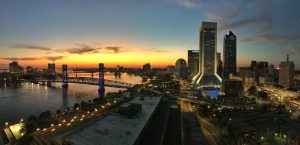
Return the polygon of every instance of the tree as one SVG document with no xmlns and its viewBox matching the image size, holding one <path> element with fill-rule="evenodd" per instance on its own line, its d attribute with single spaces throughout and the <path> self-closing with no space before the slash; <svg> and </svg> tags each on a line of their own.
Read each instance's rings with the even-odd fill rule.
<svg viewBox="0 0 300 145">
<path fill-rule="evenodd" d="M 66 107 L 66 111 L 70 111 L 70 107 Z"/>
<path fill-rule="evenodd" d="M 256 95 L 257 91 L 257 88 L 255 86 L 251 86 L 248 90 L 249 94 L 252 95 Z"/>
<path fill-rule="evenodd" d="M 287 111 L 286 112 L 286 107 L 285 106 L 281 104 L 281 105 L 276 106 L 276 111 L 280 114 L 286 113 Z"/>
<path fill-rule="evenodd" d="M 52 113 L 48 110 L 49 111 L 42 112 L 39 116 L 39 120 L 50 120 L 52 117 Z"/>
<path fill-rule="evenodd" d="M 265 112 L 263 111 L 267 111 L 271 110 L 272 106 L 269 104 L 264 104 L 260 107 L 261 111 Z"/>
<path fill-rule="evenodd" d="M 59 108 L 57 111 L 56 109 L 56 114 L 59 115 L 61 114 L 61 110 Z"/>
<path fill-rule="evenodd" d="M 260 91 L 257 93 L 258 97 L 259 97 L 265 100 L 268 99 L 268 93 L 263 91 Z"/>
<path fill-rule="evenodd" d="M 75 103 L 73 107 L 73 110 L 77 110 L 75 109 L 80 108 L 80 104 L 79 103 Z"/>
<path fill-rule="evenodd" d="M 29 118 L 28 116 L 27 122 L 25 122 L 26 129 L 27 133 L 30 133 L 35 131 L 38 126 L 38 118 L 35 116 L 30 116 Z"/>
</svg>

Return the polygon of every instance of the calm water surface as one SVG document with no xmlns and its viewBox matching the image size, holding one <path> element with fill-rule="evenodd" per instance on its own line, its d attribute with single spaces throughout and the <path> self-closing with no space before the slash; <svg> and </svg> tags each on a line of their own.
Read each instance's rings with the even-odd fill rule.
<svg viewBox="0 0 300 145">
<path fill-rule="evenodd" d="M 98 88 L 97 86 L 81 84 L 69 84 L 69 89 L 62 89 L 60 83 L 53 83 L 51 87 L 44 86 L 36 84 L 28 83 L 21 83 L 23 84 L 13 85 L 4 84 L 0 85 L 0 122 L 1 126 L 4 122 L 16 122 L 22 118 L 26 119 L 29 115 L 34 115 L 38 116 L 42 111 L 50 110 L 54 112 L 58 109 L 64 109 L 69 106 L 69 107 L 73 107 L 74 103 L 79 103 L 83 101 L 93 100 L 91 99 L 98 97 Z M 126 82 L 135 84 L 141 82 L 141 77 L 127 74 L 125 73 L 120 76 L 122 77 L 116 77 L 110 73 L 106 73 L 105 78 L 107 79 Z M 106 87 L 105 93 L 112 92 L 116 92 L 123 89 L 118 88 L 114 88 Z M 85 73 L 87 74 L 78 74 L 78 77 L 88 77 L 92 75 Z M 93 76 L 96 78 L 97 75 Z"/>
</svg>

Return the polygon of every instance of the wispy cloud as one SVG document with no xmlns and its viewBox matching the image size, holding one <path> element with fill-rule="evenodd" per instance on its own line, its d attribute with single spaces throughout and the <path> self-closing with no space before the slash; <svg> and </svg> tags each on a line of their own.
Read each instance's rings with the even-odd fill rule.
<svg viewBox="0 0 300 145">
<path fill-rule="evenodd" d="M 267 43 L 273 43 L 282 44 L 288 42 L 289 38 L 290 37 L 280 35 L 276 35 L 272 34 L 274 35 L 268 34 L 261 34 L 263 35 L 258 35 L 257 38 L 260 42 Z"/>
<path fill-rule="evenodd" d="M 78 47 L 74 48 L 67 49 L 67 52 L 74 54 L 79 54 L 90 53 L 98 50 L 102 48 L 94 48 L 88 45 L 84 44 L 78 44 Z"/>
<path fill-rule="evenodd" d="M 4 60 L 15 61 L 29 61 L 44 60 L 49 60 L 53 62 L 58 61 L 56 60 L 61 60 L 65 58 L 64 56 L 46 56 L 44 57 L 10 57 L 0 58 L 0 59 Z"/>
<path fill-rule="evenodd" d="M 196 2 L 192 0 L 165 0 L 170 3 L 174 3 L 178 5 L 182 6 L 186 8 L 191 9 L 199 8 L 201 5 L 201 4 Z"/>
<path fill-rule="evenodd" d="M 27 49 L 42 50 L 47 51 L 51 51 L 51 48 L 49 47 L 42 46 L 36 45 L 22 44 L 15 44 L 11 46 L 14 48 Z"/>
<path fill-rule="evenodd" d="M 105 47 L 106 50 L 110 50 L 114 52 L 115 53 L 120 53 L 122 51 L 122 47 L 118 46 L 109 46 Z"/>
<path fill-rule="evenodd" d="M 29 61 L 40 60 L 40 58 L 34 57 L 8 57 L 4 58 L 0 58 L 3 60 L 16 61 Z"/>
<path fill-rule="evenodd" d="M 62 60 L 66 57 L 62 56 L 48 56 L 44 57 L 44 58 L 53 62 L 57 61 L 58 60 Z"/>
<path fill-rule="evenodd" d="M 249 42 L 254 40 L 251 38 L 239 38 L 238 41 L 243 42 Z"/>
<path fill-rule="evenodd" d="M 252 25 L 258 25 L 256 26 L 260 29 L 259 30 L 258 32 L 262 32 L 264 30 L 268 29 L 272 25 L 272 21 L 266 16 L 261 15 L 257 16 L 247 17 L 246 18 L 238 20 L 233 21 L 233 22 L 224 23 L 218 28 L 222 31 L 223 30 L 236 29 L 249 26 Z"/>
<path fill-rule="evenodd" d="M 97 48 L 86 44 L 77 44 L 77 46 L 73 48 L 63 49 L 58 49 L 54 51 L 57 53 L 64 53 L 66 52 L 72 54 L 80 54 L 93 53 L 98 52 L 99 49 L 100 49 L 102 48 Z"/>
<path fill-rule="evenodd" d="M 282 52 L 290 55 L 300 54 L 300 47 L 297 47 L 293 45 L 288 45 L 287 47 L 282 50 Z"/>
<path fill-rule="evenodd" d="M 150 49 L 142 49 L 142 51 L 147 52 L 169 52 L 166 50 L 154 48 Z"/>
<path fill-rule="evenodd" d="M 212 0 L 214 1 L 207 2 L 204 4 L 201 5 L 205 5 L 200 9 L 203 9 L 203 11 L 202 11 L 205 18 L 209 21 L 215 21 L 220 22 L 233 19 L 237 17 L 241 14 L 241 7 L 235 3 L 231 1 L 223 0 Z M 216 3 L 213 3 L 214 2 Z"/>
</svg>

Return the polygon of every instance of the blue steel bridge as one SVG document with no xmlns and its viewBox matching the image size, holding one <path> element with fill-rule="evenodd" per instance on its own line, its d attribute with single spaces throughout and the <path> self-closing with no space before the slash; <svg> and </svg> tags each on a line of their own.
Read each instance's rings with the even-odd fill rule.
<svg viewBox="0 0 300 145">
<path fill-rule="evenodd" d="M 99 85 L 99 79 L 97 78 L 79 77 L 69 77 L 64 81 L 67 83 L 87 84 L 90 85 Z M 131 88 L 135 85 L 129 83 L 117 81 L 112 80 L 104 79 L 105 85 L 107 87 L 124 88 Z M 35 79 L 31 81 L 34 82 L 50 85 L 51 85 L 52 82 L 63 82 L 63 77 L 57 77 L 54 79 L 47 79 L 45 78 Z"/>
</svg>

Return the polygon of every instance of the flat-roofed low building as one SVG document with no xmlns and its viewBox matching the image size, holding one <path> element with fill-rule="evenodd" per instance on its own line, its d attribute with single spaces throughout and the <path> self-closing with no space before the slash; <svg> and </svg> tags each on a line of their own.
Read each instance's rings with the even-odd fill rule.
<svg viewBox="0 0 300 145">
<path fill-rule="evenodd" d="M 128 108 L 130 106 L 135 106 L 132 108 L 138 108 L 139 111 L 134 116 L 130 116 L 118 113 L 112 112 L 109 113 L 89 123 L 84 124 L 80 126 L 69 130 L 62 133 L 56 134 L 52 136 L 52 140 L 56 140 L 57 144 L 66 145 L 133 145 L 138 143 L 141 136 L 145 127 L 149 121 L 157 107 L 162 97 L 148 97 L 148 96 L 141 99 L 137 97 L 126 104 L 122 107 Z"/>
<path fill-rule="evenodd" d="M 226 96 L 231 97 L 238 97 L 242 95 L 243 91 L 243 85 L 242 80 L 236 79 L 228 79 L 223 81 L 223 85 L 224 91 Z"/>
<path fill-rule="evenodd" d="M 299 145 L 300 129 L 299 123 L 287 117 L 282 116 L 272 112 L 268 112 L 254 109 L 255 110 L 242 111 L 232 112 L 229 116 L 229 121 L 227 129 L 229 135 L 231 139 L 231 145 L 254 144 L 272 144 L 276 140 L 280 139 L 284 144 L 295 145 Z"/>
<path fill-rule="evenodd" d="M 256 79 L 255 81 L 256 76 L 255 72 L 248 67 L 242 67 L 240 68 L 239 69 L 238 76 L 242 78 L 243 86 L 244 90 L 248 90 L 251 86 L 255 86 L 256 84 Z"/>
</svg>

